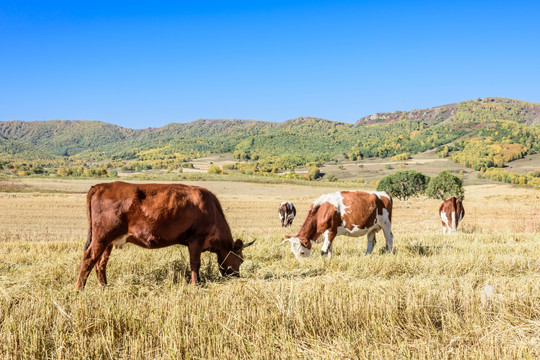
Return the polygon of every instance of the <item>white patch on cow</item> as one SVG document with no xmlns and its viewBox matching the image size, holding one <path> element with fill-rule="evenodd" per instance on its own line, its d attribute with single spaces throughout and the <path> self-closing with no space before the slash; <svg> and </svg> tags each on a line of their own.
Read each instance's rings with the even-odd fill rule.
<svg viewBox="0 0 540 360">
<path fill-rule="evenodd" d="M 117 248 L 122 249 L 123 245 L 125 245 L 127 241 L 127 239 L 131 234 L 128 233 L 121 236 L 112 241 L 112 244 Z"/>
<path fill-rule="evenodd" d="M 443 232 L 446 233 L 447 229 L 450 233 L 451 232 L 451 228 L 449 224 L 449 220 L 447 216 L 445 211 L 441 211 L 440 215 L 442 222 L 446 225 L 444 226 L 443 227 Z"/>
<path fill-rule="evenodd" d="M 335 207 L 337 211 L 341 214 L 342 218 L 344 216 L 346 212 L 347 206 L 344 205 L 343 201 L 343 197 L 341 193 L 342 192 L 336 192 L 334 193 L 326 194 L 322 195 L 317 199 L 314 201 L 312 206 L 315 208 L 325 203 L 329 203 Z"/>
<path fill-rule="evenodd" d="M 460 213 L 459 220 L 460 222 L 462 220 L 463 216 L 463 209 Z"/>
<path fill-rule="evenodd" d="M 329 240 L 329 230 L 326 230 L 324 233 L 324 242 L 321 249 L 321 252 L 326 253 L 327 253 L 330 246 L 331 246 L 331 242 Z"/>
<path fill-rule="evenodd" d="M 282 202 L 279 207 L 278 210 L 278 212 L 280 220 L 283 220 L 284 218 L 284 216 L 281 212 L 281 208 L 288 202 Z"/>
<path fill-rule="evenodd" d="M 337 235 L 343 235 L 353 237 L 358 237 L 367 234 L 372 227 L 363 229 L 358 227 L 358 225 L 354 224 L 353 225 L 353 229 L 350 230 L 345 227 L 343 223 L 342 225 L 337 228 Z"/>
<path fill-rule="evenodd" d="M 455 232 L 457 231 L 456 214 L 455 210 L 454 212 L 453 210 L 451 214 L 452 221 L 451 226 L 452 226 L 452 230 Z"/>
<path fill-rule="evenodd" d="M 385 197 L 389 199 L 391 202 L 391 198 L 387 192 L 383 191 L 370 191 L 367 193 L 371 193 L 374 194 L 380 199 L 381 197 Z"/>
<path fill-rule="evenodd" d="M 358 225 L 354 224 L 352 229 L 346 228 L 346 223 L 347 222 L 343 221 L 342 225 L 337 228 L 337 235 L 343 235 L 351 237 L 358 237 L 363 236 L 373 231 L 378 232 L 381 228 L 390 227 L 391 225 L 389 218 L 389 213 L 387 209 L 383 208 L 382 215 L 377 214 L 373 225 L 369 227 L 364 228 L 360 228 Z"/>
<path fill-rule="evenodd" d="M 295 256 L 298 260 L 304 257 L 309 257 L 311 253 L 311 249 L 308 249 L 302 245 L 299 238 L 297 237 L 292 237 L 288 239 L 291 245 L 291 251 Z"/>
<path fill-rule="evenodd" d="M 289 208 L 292 209 L 293 207 L 293 206 L 292 202 L 288 202 Z"/>
</svg>

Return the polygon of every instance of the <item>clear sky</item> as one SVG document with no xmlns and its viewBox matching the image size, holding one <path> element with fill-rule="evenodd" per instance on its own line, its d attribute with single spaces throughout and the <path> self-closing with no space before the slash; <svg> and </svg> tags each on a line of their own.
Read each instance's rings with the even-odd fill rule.
<svg viewBox="0 0 540 360">
<path fill-rule="evenodd" d="M 481 97 L 498 96 L 540 103 L 540 1 L 256 1 L 51 1 L 0 1 L 0 121 L 67 119 L 99 120 L 131 128 L 157 127 L 172 122 L 186 122 L 201 118 L 229 118 L 282 121 L 301 116 L 314 116 L 336 121 L 351 122 L 376 112 L 418 109 Z"/>
</svg>

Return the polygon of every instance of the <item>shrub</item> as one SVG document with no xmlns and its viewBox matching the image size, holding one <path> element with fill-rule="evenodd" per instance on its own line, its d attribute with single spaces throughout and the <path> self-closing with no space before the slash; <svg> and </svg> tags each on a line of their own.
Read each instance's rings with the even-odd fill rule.
<svg viewBox="0 0 540 360">
<path fill-rule="evenodd" d="M 222 171 L 219 166 L 212 164 L 211 164 L 207 172 L 209 174 L 221 174 L 222 172 Z"/>
<path fill-rule="evenodd" d="M 427 185 L 429 181 L 429 177 L 415 170 L 401 170 L 393 174 L 385 176 L 379 183 L 377 186 L 377 191 L 385 191 L 394 197 L 396 197 L 401 200 L 406 200 L 410 197 L 419 195 L 424 193 Z"/>
<path fill-rule="evenodd" d="M 291 170 L 285 177 L 289 179 L 298 179 L 299 177 L 297 173 L 293 170 Z"/>
<path fill-rule="evenodd" d="M 464 196 L 463 180 L 459 176 L 452 175 L 449 171 L 445 170 L 438 174 L 438 175 L 431 179 L 426 189 L 426 195 L 431 198 L 441 199 L 442 200 L 447 199 L 454 196 L 458 198 L 463 200 Z"/>
<path fill-rule="evenodd" d="M 320 169 L 316 166 L 311 166 L 308 170 L 308 175 L 310 180 L 314 180 L 320 177 L 321 176 Z"/>
<path fill-rule="evenodd" d="M 334 175 L 330 174 L 326 176 L 326 178 L 328 182 L 336 182 L 338 180 Z"/>
<path fill-rule="evenodd" d="M 409 152 L 405 152 L 405 153 L 398 154 L 394 156 L 391 157 L 392 161 L 399 161 L 411 159 L 411 154 Z"/>
<path fill-rule="evenodd" d="M 540 178 L 540 170 L 535 170 L 533 171 L 529 171 L 527 174 L 527 176 L 538 178 Z M 531 160 L 530 158 L 529 160 Z"/>
</svg>

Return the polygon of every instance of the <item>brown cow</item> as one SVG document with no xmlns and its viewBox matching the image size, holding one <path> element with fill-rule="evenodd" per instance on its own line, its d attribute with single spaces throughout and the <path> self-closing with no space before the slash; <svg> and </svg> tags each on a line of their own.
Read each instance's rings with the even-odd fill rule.
<svg viewBox="0 0 540 360">
<path fill-rule="evenodd" d="M 321 250 L 321 255 L 327 254 L 331 257 L 333 240 L 338 235 L 344 235 L 354 237 L 366 235 L 368 240 L 366 255 L 371 253 L 375 244 L 375 233 L 382 229 L 385 235 L 387 252 L 391 252 L 393 244 L 393 235 L 391 231 L 392 199 L 390 195 L 385 192 L 343 191 L 323 195 L 314 201 L 304 222 L 298 234 L 294 237 L 288 236 L 283 242 L 289 241 L 291 245 L 291 250 L 297 259 L 310 256 L 313 242 L 324 236 L 324 243 Z"/>
<path fill-rule="evenodd" d="M 294 219 L 296 215 L 296 211 L 295 207 L 292 202 L 288 202 L 286 201 L 281 203 L 278 209 L 279 218 L 280 218 L 282 225 L 282 227 L 291 226 Z"/>
<path fill-rule="evenodd" d="M 445 200 L 441 205 L 439 209 L 439 214 L 442 221 L 443 233 L 449 232 L 447 233 L 457 232 L 457 228 L 459 223 L 463 218 L 465 213 L 463 205 L 461 200 L 453 196 L 452 198 Z"/>
<path fill-rule="evenodd" d="M 95 265 L 99 284 L 104 287 L 107 283 L 106 276 L 106 267 L 113 245 L 120 248 L 127 242 L 149 249 L 155 249 L 177 244 L 187 245 L 189 249 L 192 285 L 197 283 L 199 278 L 200 258 L 202 252 L 209 251 L 216 253 L 222 275 L 238 275 L 240 266 L 243 261 L 241 249 L 253 243 L 245 244 L 240 240 L 233 241 L 231 232 L 218 199 L 208 190 L 200 187 L 177 184 L 133 184 L 122 182 L 114 182 L 95 185 L 88 191 L 87 198 L 88 237 L 86 243 L 76 287 L 83 288 L 90 272 Z"/>
</svg>

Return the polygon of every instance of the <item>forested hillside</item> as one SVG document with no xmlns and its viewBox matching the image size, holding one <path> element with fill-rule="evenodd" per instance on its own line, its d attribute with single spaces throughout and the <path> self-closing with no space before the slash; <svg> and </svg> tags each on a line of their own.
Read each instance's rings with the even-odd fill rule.
<svg viewBox="0 0 540 360">
<path fill-rule="evenodd" d="M 405 160 L 415 153 L 436 149 L 439 157 L 449 157 L 454 161 L 484 173 L 491 168 L 502 168 L 507 162 L 540 152 L 540 104 L 501 98 L 485 98 L 421 110 L 379 113 L 360 119 L 354 125 L 317 118 L 298 118 L 281 123 L 241 120 L 199 120 L 188 123 L 172 123 L 163 127 L 135 130 L 96 121 L 16 121 L 0 122 L 0 162 L 6 167 L 29 173 L 35 168 L 62 168 L 70 174 L 82 174 L 93 168 L 136 170 L 177 168 L 189 165 L 190 160 L 214 153 L 231 153 L 238 162 L 232 169 L 249 173 L 275 173 L 310 164 L 320 164 L 338 156 L 355 161 L 373 157 L 391 157 L 395 160 Z M 530 183 L 535 179 L 527 179 L 517 180 L 522 183 Z"/>
</svg>

